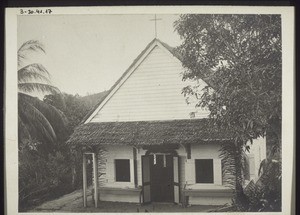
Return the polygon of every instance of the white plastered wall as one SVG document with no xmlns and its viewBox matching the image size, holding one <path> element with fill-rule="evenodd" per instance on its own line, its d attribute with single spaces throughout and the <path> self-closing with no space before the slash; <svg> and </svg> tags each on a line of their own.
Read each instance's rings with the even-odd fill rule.
<svg viewBox="0 0 300 215">
<path fill-rule="evenodd" d="M 186 179 L 187 187 L 193 189 L 201 188 L 203 186 L 207 186 L 207 184 L 202 184 L 196 183 L 195 178 L 196 178 L 195 173 L 195 159 L 213 159 L 214 179 L 214 183 L 209 185 L 222 185 L 222 177 L 221 160 L 219 157 L 220 151 L 219 153 L 220 145 L 218 144 L 213 143 L 209 143 L 205 144 L 195 144 L 191 145 L 191 159 L 187 159 L 186 162 Z"/>
<path fill-rule="evenodd" d="M 104 183 L 103 183 L 105 187 L 110 187 L 129 188 L 133 188 L 135 187 L 134 180 L 134 166 L 133 147 L 131 146 L 125 146 L 120 145 L 116 146 L 107 146 L 105 147 L 106 151 L 106 157 L 105 172 Z M 130 182 L 117 182 L 115 179 L 115 164 L 114 160 L 117 159 L 130 159 Z"/>
<path fill-rule="evenodd" d="M 191 145 L 191 159 L 187 159 L 187 155 L 185 150 L 182 146 L 177 149 L 177 152 L 180 158 L 180 166 L 179 168 L 180 172 L 179 176 L 181 181 L 181 191 L 184 187 L 187 183 L 186 189 L 200 189 L 207 188 L 207 192 L 212 189 L 222 189 L 220 188 L 229 189 L 222 185 L 222 178 L 221 161 L 219 157 L 219 153 L 220 145 L 208 143 L 206 144 L 201 144 Z M 107 153 L 106 151 L 107 162 L 105 166 L 106 174 L 103 178 L 104 184 L 101 186 L 110 187 L 117 187 L 123 189 L 135 187 L 134 180 L 134 176 L 133 163 L 134 159 L 133 154 L 133 146 L 122 146 L 106 146 Z M 213 184 L 195 184 L 195 163 L 189 161 L 193 161 L 196 159 L 214 159 L 214 178 L 215 180 Z M 114 159 L 130 159 L 131 182 L 116 182 L 114 178 Z M 189 202 L 190 204 L 217 205 L 224 204 L 232 200 L 228 197 L 190 197 Z M 138 186 L 142 186 L 142 164 L 141 159 L 143 154 L 145 156 L 146 150 L 138 147 L 136 156 L 137 160 L 137 182 Z M 103 196 L 102 194 L 102 200 L 111 201 L 138 202 L 138 198 L 135 196 L 125 196 L 109 195 Z M 101 200 L 101 193 L 100 198 Z"/>
<path fill-rule="evenodd" d="M 214 143 L 205 143 L 201 144 L 195 144 L 191 145 L 191 159 L 187 159 L 185 163 L 185 169 L 186 169 L 185 173 L 186 189 L 190 190 L 202 190 L 204 196 L 199 197 L 195 196 L 189 196 L 189 204 L 194 205 L 222 205 L 231 202 L 231 197 L 226 195 L 222 196 L 205 196 L 205 193 L 210 193 L 211 190 L 228 190 L 229 188 L 222 184 L 222 167 L 221 160 L 219 156 L 220 152 L 220 144 Z M 195 159 L 213 159 L 214 183 L 209 184 L 207 183 L 196 183 L 195 168 Z"/>
</svg>

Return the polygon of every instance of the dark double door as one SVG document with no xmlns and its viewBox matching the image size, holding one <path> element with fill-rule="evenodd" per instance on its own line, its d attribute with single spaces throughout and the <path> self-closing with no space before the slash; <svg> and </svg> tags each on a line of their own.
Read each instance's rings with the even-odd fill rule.
<svg viewBox="0 0 300 215">
<path fill-rule="evenodd" d="M 152 202 L 174 202 L 174 188 L 173 177 L 174 179 L 173 172 L 173 156 L 171 155 L 163 155 L 160 154 L 156 155 L 156 163 L 154 160 L 154 156 L 150 154 L 150 173 L 151 183 L 150 181 L 151 189 L 151 198 Z"/>
<path fill-rule="evenodd" d="M 146 155 L 142 156 L 142 176 L 143 198 L 143 203 L 158 202 L 170 202 L 179 203 L 180 196 L 179 175 L 179 157 L 169 154 L 156 154 L 156 156 L 152 155 Z"/>
</svg>

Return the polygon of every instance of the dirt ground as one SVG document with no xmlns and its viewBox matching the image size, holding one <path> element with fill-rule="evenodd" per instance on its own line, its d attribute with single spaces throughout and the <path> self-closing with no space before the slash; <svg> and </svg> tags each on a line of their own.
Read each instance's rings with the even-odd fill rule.
<svg viewBox="0 0 300 215">
<path fill-rule="evenodd" d="M 46 202 L 30 211 L 31 212 L 117 212 L 115 213 L 122 212 L 182 212 L 207 212 L 215 209 L 219 207 L 215 206 L 201 206 L 199 205 L 195 206 L 191 206 L 184 208 L 179 205 L 177 205 L 170 203 L 154 203 L 147 205 L 141 205 L 134 203 L 109 202 L 102 202 L 104 201 L 99 202 L 98 208 L 95 209 L 90 190 L 89 192 L 87 206 L 85 209 L 83 206 L 82 190 L 77 190 L 60 198 L 50 201 Z"/>
</svg>

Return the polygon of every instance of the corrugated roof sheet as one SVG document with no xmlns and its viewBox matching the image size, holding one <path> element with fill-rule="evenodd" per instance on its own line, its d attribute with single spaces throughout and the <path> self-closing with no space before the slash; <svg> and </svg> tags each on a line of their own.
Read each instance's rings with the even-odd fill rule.
<svg viewBox="0 0 300 215">
<path fill-rule="evenodd" d="M 230 132 L 219 129 L 216 125 L 212 125 L 208 119 L 191 119 L 189 120 L 152 121 L 119 122 L 111 122 L 91 123 L 83 124 L 77 127 L 67 142 L 68 144 L 85 146 L 104 145 L 152 145 L 196 143 L 205 140 L 217 140 L 228 139 L 232 136 Z"/>
</svg>

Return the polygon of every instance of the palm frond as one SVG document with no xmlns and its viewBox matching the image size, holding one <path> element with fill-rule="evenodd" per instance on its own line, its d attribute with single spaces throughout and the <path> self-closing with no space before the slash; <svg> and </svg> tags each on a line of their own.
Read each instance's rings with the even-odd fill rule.
<svg viewBox="0 0 300 215">
<path fill-rule="evenodd" d="M 27 129 L 30 130 L 30 134 L 38 137 L 39 135 L 38 133 L 45 135 L 46 139 L 47 139 L 53 143 L 56 139 L 56 135 L 54 130 L 52 126 L 46 117 L 35 107 L 29 103 L 26 99 L 22 99 L 22 97 L 19 97 L 19 108 L 18 106 L 19 112 L 19 117 L 20 117 L 23 124 L 26 125 Z"/>
<path fill-rule="evenodd" d="M 235 188 L 236 182 L 236 151 L 235 146 L 233 143 L 229 143 L 227 142 L 222 144 L 220 150 L 220 154 L 219 156 L 222 160 L 222 166 L 223 184 L 233 189 Z"/>
<path fill-rule="evenodd" d="M 37 40 L 29 40 L 22 44 L 22 45 L 18 50 L 17 55 L 18 53 L 18 65 L 20 65 L 22 61 L 22 60 L 26 58 L 26 52 L 31 51 L 33 52 L 40 51 L 45 53 L 44 45 Z"/>
<path fill-rule="evenodd" d="M 30 133 L 29 129 L 23 121 L 21 117 L 19 115 L 18 118 L 18 136 L 19 140 L 25 141 L 32 140 L 32 137 Z"/>
<path fill-rule="evenodd" d="M 29 103 L 36 108 L 42 113 L 52 126 L 56 134 L 59 134 L 64 135 L 67 133 L 67 129 L 68 121 L 64 113 L 53 106 L 44 102 L 37 98 L 21 93 L 19 93 L 19 100 L 24 101 L 24 100 Z"/>
<path fill-rule="evenodd" d="M 53 136 L 47 127 L 40 121 L 36 119 L 33 122 L 33 117 L 31 118 L 26 115 L 22 113 L 21 112 L 22 118 L 21 116 L 22 120 L 26 126 L 31 135 L 31 140 L 30 138 L 29 143 L 33 142 L 48 143 L 55 143 L 57 140 L 56 136 Z M 21 139 L 19 143 L 23 143 L 23 139 Z M 27 139 L 26 141 L 25 139 L 25 145 L 26 143 Z"/>
<path fill-rule="evenodd" d="M 20 113 L 20 117 L 26 128 L 30 134 L 31 139 L 24 139 L 20 138 L 19 141 L 19 146 L 24 147 L 28 147 L 30 145 L 34 144 L 35 142 L 46 143 L 55 143 L 57 139 L 51 133 L 48 128 L 46 128 L 44 124 L 38 120 L 33 121 L 32 118 L 31 118 L 26 115 L 22 113 Z M 20 144 L 20 143 L 24 145 L 22 146 Z"/>
<path fill-rule="evenodd" d="M 20 48 L 19 47 L 18 52 L 27 51 L 25 50 L 37 51 L 41 51 L 45 53 L 44 47 L 42 43 L 41 43 L 37 40 L 31 40 L 24 42 Z"/>
<path fill-rule="evenodd" d="M 67 117 L 63 114 L 64 113 L 52 105 L 46 103 L 35 97 L 22 93 L 18 93 L 18 95 L 20 98 L 29 102 L 34 106 L 40 110 L 47 118 L 57 118 L 59 121 L 59 123 L 67 124 L 68 122 Z"/>
<path fill-rule="evenodd" d="M 21 68 L 21 69 L 18 70 L 18 83 L 24 83 L 29 82 L 35 80 L 39 80 L 44 82 L 48 84 L 50 83 L 50 75 L 46 68 L 42 65 L 37 63 L 33 63 Z"/>
<path fill-rule="evenodd" d="M 27 82 L 25 83 L 18 83 L 18 88 L 20 92 L 28 93 L 37 92 L 48 93 L 46 92 L 53 93 L 60 93 L 60 90 L 56 87 L 53 86 L 49 84 L 39 83 Z"/>
<path fill-rule="evenodd" d="M 105 165 L 107 157 L 108 156 L 107 151 L 106 149 L 101 147 L 102 148 L 98 148 L 98 163 L 99 167 L 98 176 L 100 186 L 103 186 L 105 182 L 105 177 L 106 173 L 105 169 Z"/>
</svg>

